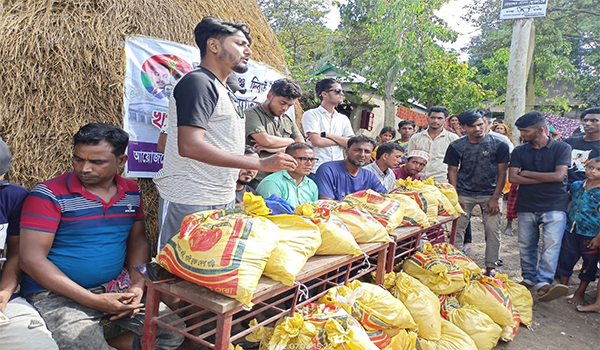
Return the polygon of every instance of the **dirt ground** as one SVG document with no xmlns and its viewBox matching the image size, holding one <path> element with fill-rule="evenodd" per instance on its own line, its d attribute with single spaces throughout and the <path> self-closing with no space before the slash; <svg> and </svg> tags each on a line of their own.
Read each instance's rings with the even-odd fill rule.
<svg viewBox="0 0 600 350">
<path fill-rule="evenodd" d="M 499 341 L 495 349 L 506 350 L 523 349 L 538 350 L 569 349 L 586 350 L 591 349 L 600 350 L 600 313 L 579 313 L 575 307 L 567 302 L 568 298 L 575 290 L 579 282 L 577 276 L 579 272 L 580 264 L 575 269 L 569 288 L 569 295 L 550 302 L 537 302 L 537 292 L 532 292 L 534 298 L 532 331 L 522 326 L 512 342 L 506 343 Z M 522 280 L 520 273 L 520 264 L 517 240 L 517 219 L 513 224 L 514 236 L 502 235 L 502 242 L 500 256 L 504 261 L 504 266 L 498 268 L 499 272 L 507 273 L 511 279 L 518 282 Z M 484 257 L 485 247 L 482 222 L 481 217 L 476 208 L 473 213 L 472 221 L 473 239 L 471 257 L 479 266 L 484 266 Z M 585 299 L 586 303 L 591 303 L 595 298 L 598 286 L 597 282 L 592 282 L 587 289 Z M 502 234 L 507 221 L 503 220 Z"/>
</svg>

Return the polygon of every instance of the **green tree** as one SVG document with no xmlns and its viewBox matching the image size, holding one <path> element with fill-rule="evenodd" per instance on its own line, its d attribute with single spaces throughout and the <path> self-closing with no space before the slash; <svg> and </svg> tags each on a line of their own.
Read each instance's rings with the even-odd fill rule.
<svg viewBox="0 0 600 350">
<path fill-rule="evenodd" d="M 560 109 L 565 107 L 567 97 L 574 97 L 589 105 L 600 105 L 600 6 L 598 0 L 553 0 L 549 2 L 546 18 L 535 18 L 535 43 L 533 71 L 530 76 L 533 80 L 529 84 L 534 87 L 536 97 L 547 97 L 548 91 L 545 87 L 560 83 L 574 87 L 574 94 L 567 90 L 552 100 Z M 508 58 L 510 48 L 513 20 L 499 21 L 499 11 L 502 0 L 479 0 L 471 7 L 468 19 L 481 28 L 481 34 L 472 39 L 468 51 L 471 54 L 469 64 L 477 68 L 479 72 L 475 77 L 475 81 L 479 82 L 486 88 L 496 91 L 498 96 L 497 103 L 504 103 L 505 94 Z"/>
<path fill-rule="evenodd" d="M 309 0 L 258 0 L 259 5 L 274 32 L 277 36 L 286 55 L 293 77 L 299 79 L 323 66 L 333 56 L 330 49 L 332 42 L 332 31 L 324 25 L 325 17 L 331 7 L 331 1 Z"/>
</svg>

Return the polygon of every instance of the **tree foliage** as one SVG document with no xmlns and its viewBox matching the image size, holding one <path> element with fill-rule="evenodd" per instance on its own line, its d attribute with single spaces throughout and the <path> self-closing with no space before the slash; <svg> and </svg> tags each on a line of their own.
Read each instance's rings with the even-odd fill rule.
<svg viewBox="0 0 600 350">
<path fill-rule="evenodd" d="M 568 97 L 574 97 L 588 105 L 600 105 L 600 6 L 598 0 L 553 0 L 549 2 L 546 18 L 535 18 L 535 40 L 534 63 L 535 94 L 539 97 L 547 97 L 549 87 L 560 84 L 574 87 L 574 94 L 567 90 L 550 101 L 559 105 L 565 105 Z M 505 96 L 507 69 L 511 41 L 513 20 L 499 21 L 500 0 L 478 0 L 470 9 L 468 17 L 472 23 L 480 27 L 481 34 L 473 38 L 467 51 L 471 54 L 469 64 L 480 70 L 474 79 L 485 87 L 496 91 L 499 97 L 498 102 L 502 104 Z"/>
</svg>

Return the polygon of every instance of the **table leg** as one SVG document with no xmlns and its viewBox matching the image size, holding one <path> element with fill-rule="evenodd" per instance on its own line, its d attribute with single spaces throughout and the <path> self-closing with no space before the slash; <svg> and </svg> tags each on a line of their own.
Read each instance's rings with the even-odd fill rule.
<svg viewBox="0 0 600 350">
<path fill-rule="evenodd" d="M 217 322 L 215 340 L 215 350 L 229 350 L 229 345 L 231 333 L 232 323 L 232 315 L 227 315 L 217 314 Z"/>
<path fill-rule="evenodd" d="M 387 253 L 388 249 L 383 249 L 379 251 L 378 255 L 375 284 L 379 285 L 383 285 L 384 277 L 384 275 L 386 271 Z M 393 242 L 389 244 L 392 244 L 396 245 Z M 392 255 L 392 260 L 393 258 L 393 253 Z"/>
<path fill-rule="evenodd" d="M 451 230 L 450 234 L 449 243 L 453 245 L 454 245 L 455 242 L 455 238 L 457 230 L 457 226 L 458 218 L 455 218 L 452 222 Z"/>
<path fill-rule="evenodd" d="M 160 298 L 159 293 L 156 289 L 152 288 L 151 283 L 147 283 L 146 299 L 145 308 L 145 313 L 144 326 L 142 338 L 142 350 L 153 350 L 155 347 L 157 328 L 157 324 L 153 321 L 154 317 L 158 317 Z"/>
<path fill-rule="evenodd" d="M 385 272 L 388 273 L 393 271 L 394 260 L 397 246 L 395 242 L 390 242 L 387 254 L 387 259 Z"/>
</svg>

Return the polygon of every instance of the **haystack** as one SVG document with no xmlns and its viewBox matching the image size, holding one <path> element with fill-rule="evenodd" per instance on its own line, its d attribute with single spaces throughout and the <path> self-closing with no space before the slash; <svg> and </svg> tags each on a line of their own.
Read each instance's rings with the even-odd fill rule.
<svg viewBox="0 0 600 350">
<path fill-rule="evenodd" d="M 226 20 L 234 19 L 249 23 L 253 39 L 253 59 L 263 62 L 281 71 L 285 70 L 285 59 L 279 44 L 256 1 L 208 0 L 191 1 L 187 0 L 153 1 L 141 0 L 0 0 L 0 135 L 13 151 L 13 164 L 9 176 L 10 180 L 31 189 L 36 183 L 58 175 L 70 169 L 72 136 L 81 126 L 91 122 L 108 122 L 122 126 L 124 63 L 123 52 L 125 36 L 144 35 L 195 46 L 193 30 L 202 17 L 209 15 Z M 157 232 L 157 210 L 158 194 L 151 181 L 143 178 L 140 182 L 145 198 L 148 232 L 154 246 Z"/>
</svg>

